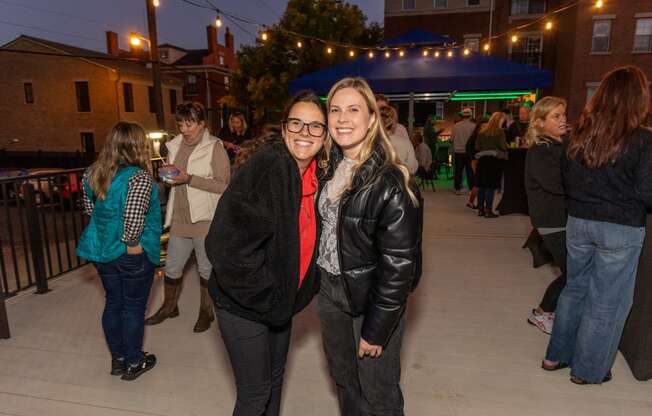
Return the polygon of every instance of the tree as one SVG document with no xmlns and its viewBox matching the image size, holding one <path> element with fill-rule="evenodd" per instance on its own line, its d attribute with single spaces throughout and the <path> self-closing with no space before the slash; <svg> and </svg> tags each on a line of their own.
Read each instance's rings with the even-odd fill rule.
<svg viewBox="0 0 652 416">
<path fill-rule="evenodd" d="M 293 34 L 293 32 L 333 42 L 364 46 L 376 46 L 382 39 L 382 27 L 375 23 L 367 25 L 367 18 L 358 7 L 339 0 L 289 0 L 285 13 L 277 24 L 267 30 L 268 39 L 265 43 L 259 40 L 255 46 L 244 46 L 238 53 L 238 67 L 232 79 L 231 93 L 240 105 L 248 106 L 253 109 L 254 121 L 261 121 L 266 110 L 278 111 L 283 108 L 288 99 L 288 82 L 307 73 L 338 63 L 348 58 L 348 51 L 343 48 L 334 47 L 332 55 L 326 54 L 326 44 L 313 40 L 305 39 Z M 303 43 L 301 49 L 296 45 L 299 40 Z"/>
</svg>

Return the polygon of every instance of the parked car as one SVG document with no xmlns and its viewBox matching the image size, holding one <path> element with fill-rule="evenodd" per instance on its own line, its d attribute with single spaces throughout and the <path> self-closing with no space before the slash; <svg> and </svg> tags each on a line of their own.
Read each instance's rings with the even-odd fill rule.
<svg viewBox="0 0 652 416">
<path fill-rule="evenodd" d="M 39 168 L 35 169 L 28 169 L 22 176 L 31 176 L 18 186 L 18 197 L 24 201 L 24 191 L 22 185 L 26 182 L 30 184 L 34 187 L 37 205 L 39 205 L 53 202 L 56 203 L 63 201 L 64 206 L 68 207 L 72 206 L 78 198 L 79 190 L 79 178 L 77 173 L 62 173 L 66 170 L 57 168 Z"/>
</svg>

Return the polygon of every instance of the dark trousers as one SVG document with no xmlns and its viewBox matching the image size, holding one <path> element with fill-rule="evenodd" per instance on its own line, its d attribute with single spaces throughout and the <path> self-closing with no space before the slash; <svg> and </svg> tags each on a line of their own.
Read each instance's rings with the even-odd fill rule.
<svg viewBox="0 0 652 416">
<path fill-rule="evenodd" d="M 552 255 L 555 262 L 561 270 L 562 274 L 549 285 L 540 304 L 541 309 L 545 312 L 555 312 L 559 297 L 566 283 L 567 258 L 566 239 L 566 231 L 550 234 L 542 235 L 545 247 Z"/>
<path fill-rule="evenodd" d="M 322 271 L 321 288 L 318 297 L 318 306 L 321 325 L 323 344 L 331 376 L 336 384 L 341 416 L 403 416 L 404 401 L 400 386 L 400 352 L 405 323 L 405 316 L 402 317 L 379 358 L 365 357 L 361 359 L 357 356 L 364 316 L 353 317 L 350 313 L 350 309 L 341 276 L 334 276 Z"/>
<path fill-rule="evenodd" d="M 140 361 L 144 334 L 144 315 L 154 275 L 155 265 L 149 261 L 144 253 L 137 255 L 123 255 L 116 260 L 109 263 L 94 263 L 105 290 L 106 300 L 102 318 L 102 325 L 107 343 L 113 359 L 125 358 L 128 364 L 136 364 Z"/>
<path fill-rule="evenodd" d="M 471 189 L 474 185 L 473 181 L 474 176 L 473 172 L 471 168 L 470 161 L 466 153 L 454 153 L 454 163 L 455 167 L 454 178 L 454 187 L 456 191 L 460 190 L 463 186 L 463 174 L 466 173 L 468 188 Z"/>
<path fill-rule="evenodd" d="M 478 209 L 483 210 L 487 212 L 493 212 L 493 205 L 495 192 L 495 188 L 478 187 Z"/>
<path fill-rule="evenodd" d="M 239 317 L 218 306 L 217 315 L 221 335 L 229 355 L 236 382 L 237 396 L 233 416 L 277 416 L 280 412 L 281 396 L 285 366 L 290 342 L 291 330 L 291 323 L 281 327 L 271 327 Z"/>
</svg>

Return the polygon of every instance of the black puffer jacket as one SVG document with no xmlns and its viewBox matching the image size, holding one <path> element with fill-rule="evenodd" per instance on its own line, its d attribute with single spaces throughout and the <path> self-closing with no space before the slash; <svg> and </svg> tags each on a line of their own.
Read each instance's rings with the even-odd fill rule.
<svg viewBox="0 0 652 416">
<path fill-rule="evenodd" d="M 205 243 L 207 255 L 213 267 L 213 272 L 209 281 L 209 290 L 216 304 L 243 318 L 271 326 L 284 325 L 296 313 L 306 306 L 319 289 L 319 280 L 315 268 L 316 254 L 314 254 L 306 275 L 299 290 L 299 224 L 298 217 L 302 193 L 302 182 L 297 164 L 282 141 L 263 146 L 237 171 L 219 202 Z"/>
<path fill-rule="evenodd" d="M 411 188 L 419 200 L 419 207 L 414 207 L 404 187 L 402 174 L 396 169 L 384 166 L 382 149 L 378 144 L 372 155 L 352 179 L 352 188 L 342 195 L 340 205 L 338 244 L 341 269 L 353 313 L 365 317 L 362 329 L 362 338 L 374 345 L 386 345 L 404 311 L 408 295 L 416 287 L 421 275 L 421 246 L 423 215 L 423 202 L 417 186 L 412 181 Z M 320 189 L 332 177 L 337 166 L 342 159 L 341 152 L 336 147 L 331 154 L 331 162 L 328 168 L 321 172 Z"/>
</svg>

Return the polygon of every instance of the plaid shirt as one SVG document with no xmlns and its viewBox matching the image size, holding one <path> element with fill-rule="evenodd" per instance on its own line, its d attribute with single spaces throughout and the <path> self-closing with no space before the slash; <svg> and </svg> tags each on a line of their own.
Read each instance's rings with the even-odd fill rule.
<svg viewBox="0 0 652 416">
<path fill-rule="evenodd" d="M 150 200 L 153 183 L 151 178 L 145 170 L 140 170 L 131 176 L 128 182 L 128 190 L 124 212 L 124 226 L 121 241 L 130 246 L 135 246 L 139 244 L 139 239 L 143 232 L 145 223 L 145 217 L 149 207 Z M 91 216 L 94 208 L 94 197 L 87 194 L 84 186 L 83 191 L 83 205 L 84 213 Z M 88 170 L 84 175 L 84 181 L 88 181 Z"/>
</svg>

